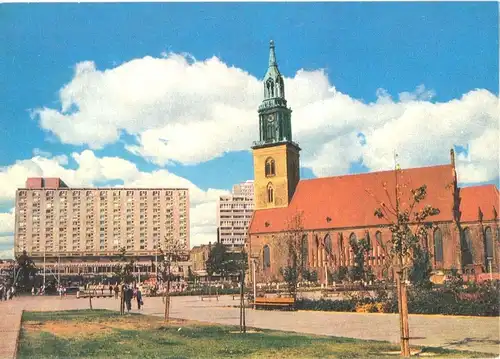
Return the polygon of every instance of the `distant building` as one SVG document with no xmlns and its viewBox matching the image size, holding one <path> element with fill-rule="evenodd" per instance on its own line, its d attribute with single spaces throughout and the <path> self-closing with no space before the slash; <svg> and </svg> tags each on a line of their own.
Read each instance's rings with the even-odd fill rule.
<svg viewBox="0 0 500 359">
<path fill-rule="evenodd" d="M 247 237 L 249 223 L 252 216 L 254 204 L 253 188 L 254 186 L 253 181 L 248 181 L 234 185 L 232 191 L 231 195 L 220 196 L 217 206 L 218 241 L 228 247 L 238 247 L 243 246 Z"/>
<path fill-rule="evenodd" d="M 207 275 L 206 266 L 206 262 L 209 256 L 211 249 L 211 245 L 210 243 L 207 245 L 201 245 L 193 247 L 190 251 L 189 257 L 191 264 L 191 268 L 194 274 L 200 277 L 206 277 Z"/>
<path fill-rule="evenodd" d="M 186 256 L 189 249 L 189 189 L 157 188 L 69 188 L 60 178 L 28 178 L 25 188 L 18 189 L 16 193 L 15 224 L 15 255 L 20 255 L 24 249 L 37 262 L 45 261 L 51 263 L 56 260 L 81 269 L 67 271 L 71 273 L 90 272 L 94 273 L 109 272 L 111 267 L 110 260 L 120 253 L 120 248 L 125 248 L 127 254 L 139 258 L 138 265 L 150 268 L 158 249 L 163 248 L 166 242 L 172 240 L 180 240 L 186 247 Z"/>
</svg>

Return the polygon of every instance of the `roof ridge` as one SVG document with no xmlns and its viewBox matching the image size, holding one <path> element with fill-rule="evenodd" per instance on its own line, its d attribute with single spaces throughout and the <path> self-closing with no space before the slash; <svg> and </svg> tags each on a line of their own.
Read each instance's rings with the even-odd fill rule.
<svg viewBox="0 0 500 359">
<path fill-rule="evenodd" d="M 395 168 L 390 170 L 376 171 L 370 172 L 356 173 L 352 173 L 334 176 L 321 177 L 306 179 L 301 179 L 298 183 L 302 182 L 327 179 L 347 177 L 358 176 L 374 175 L 377 174 L 395 172 Z M 452 165 L 450 164 L 445 164 L 441 165 L 435 165 L 418 167 L 402 168 L 401 167 L 401 171 L 415 170 L 435 168 L 444 167 L 452 167 Z"/>
<path fill-rule="evenodd" d="M 496 184 L 483 184 L 479 185 L 474 185 L 465 187 L 461 187 L 462 190 L 476 188 L 480 188 L 493 187 L 498 190 Z"/>
</svg>

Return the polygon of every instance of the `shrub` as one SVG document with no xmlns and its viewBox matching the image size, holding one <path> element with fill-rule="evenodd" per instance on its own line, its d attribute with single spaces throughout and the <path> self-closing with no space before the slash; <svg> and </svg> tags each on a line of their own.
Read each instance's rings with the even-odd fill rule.
<svg viewBox="0 0 500 359">
<path fill-rule="evenodd" d="M 498 291 L 500 287 L 497 283 L 483 283 L 468 287 L 463 287 L 463 285 L 456 285 L 459 283 L 454 283 L 450 286 L 446 286 L 435 290 L 424 290 L 415 288 L 409 291 L 409 313 L 434 314 L 462 315 L 483 316 L 499 316 L 499 312 Z"/>
<path fill-rule="evenodd" d="M 378 308 L 376 303 L 367 303 L 365 304 L 360 304 L 356 305 L 355 311 L 361 313 L 371 313 L 378 312 Z"/>
<path fill-rule="evenodd" d="M 377 312 L 381 313 L 385 313 L 387 312 L 386 309 L 385 303 L 379 302 L 375 304 L 377 311 Z"/>
<path fill-rule="evenodd" d="M 329 278 L 328 279 L 329 283 L 333 282 L 337 282 L 338 283 L 343 281 L 347 279 L 348 275 L 348 268 L 345 266 L 340 266 L 337 270 L 332 273 L 328 273 Z"/>
<path fill-rule="evenodd" d="M 334 300 L 322 299 L 318 300 L 304 299 L 298 299 L 296 302 L 296 308 L 303 310 L 326 311 L 350 312 L 354 312 L 356 308 L 356 302 L 349 300 Z"/>
<path fill-rule="evenodd" d="M 207 295 L 209 294 L 216 295 L 214 294 L 223 295 L 239 294 L 241 289 L 237 288 L 218 288 L 212 287 L 210 292 L 209 287 L 204 287 L 196 289 L 189 289 L 185 291 L 181 292 L 175 292 L 173 291 L 168 294 L 171 296 L 186 296 Z M 156 293 L 149 296 L 162 296 L 164 293 Z M 244 290 L 247 291 L 249 290 Z"/>
<path fill-rule="evenodd" d="M 318 275 L 317 271 L 309 270 L 308 269 L 304 269 L 302 273 L 303 280 L 310 282 L 316 283 L 318 280 Z"/>
<path fill-rule="evenodd" d="M 441 288 L 429 289 L 422 287 L 410 287 L 408 291 L 408 309 L 410 314 L 435 314 L 481 316 L 500 316 L 498 296 L 500 289 L 500 281 L 486 282 L 469 286 L 465 286 L 450 288 L 446 286 Z M 326 311 L 363 312 L 398 313 L 397 295 L 394 291 L 390 296 L 381 293 L 374 299 L 357 294 L 353 294 L 342 300 L 334 300 L 322 299 L 318 300 L 302 299 L 297 301 L 297 309 Z"/>
</svg>

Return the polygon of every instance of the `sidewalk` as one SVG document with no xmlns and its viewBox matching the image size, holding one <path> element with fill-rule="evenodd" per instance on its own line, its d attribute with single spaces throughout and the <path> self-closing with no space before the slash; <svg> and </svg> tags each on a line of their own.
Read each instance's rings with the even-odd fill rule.
<svg viewBox="0 0 500 359">
<path fill-rule="evenodd" d="M 257 311 L 249 309 L 246 312 L 246 322 L 249 327 L 299 332 L 310 334 L 356 338 L 360 339 L 389 341 L 395 344 L 399 341 L 398 314 L 322 312 L 299 311 L 295 312 L 273 311 Z M 419 345 L 480 352 L 500 355 L 500 332 L 497 317 L 470 317 L 410 315 L 410 325 L 411 345 Z M 218 301 L 213 299 L 201 301 L 199 297 L 172 297 L 171 317 L 231 325 L 239 325 L 239 309 L 229 307 L 238 304 L 238 300 L 232 300 L 232 296 L 221 296 Z M 18 330 L 21 310 L 50 311 L 78 309 L 89 309 L 88 299 L 45 297 L 33 298 L 27 297 L 14 299 L 9 305 L 17 305 L 19 309 L 14 315 L 0 324 L 11 332 Z M 145 297 L 145 307 L 139 313 L 159 316 L 163 316 L 164 305 L 161 298 Z M 118 310 L 120 301 L 113 299 L 94 298 L 92 308 Z M 13 340 L 5 340 L 0 346 L 12 342 L 11 348 L 15 348 L 15 335 Z M 0 314 L 6 307 L 7 302 L 0 302 Z M 0 358 L 13 358 L 5 354 L 0 348 Z M 14 329 L 15 316 L 16 313 L 18 321 Z M 133 312 L 139 312 L 134 304 Z"/>
<path fill-rule="evenodd" d="M 1 301 L 0 304 L 0 334 L 1 338 L 0 343 L 0 359 L 13 359 L 16 357 L 18 341 L 21 327 L 22 307 L 17 301 L 17 297 L 15 299 L 7 301 Z"/>
</svg>

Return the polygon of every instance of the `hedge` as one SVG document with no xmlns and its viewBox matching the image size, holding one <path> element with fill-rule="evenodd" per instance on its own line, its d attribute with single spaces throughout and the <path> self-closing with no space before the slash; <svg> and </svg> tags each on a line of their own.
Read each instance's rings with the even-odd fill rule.
<svg viewBox="0 0 500 359">
<path fill-rule="evenodd" d="M 170 296 L 187 296 L 206 295 L 210 295 L 208 294 L 214 295 L 218 294 L 219 295 L 223 295 L 240 294 L 240 288 L 224 288 L 224 289 L 212 287 L 210 292 L 208 287 L 203 287 L 205 288 L 195 289 L 189 290 L 181 292 L 170 292 Z M 152 296 L 163 296 L 163 293 L 158 293 L 155 295 L 149 295 Z"/>
<path fill-rule="evenodd" d="M 466 293 L 467 287 L 458 291 L 448 288 L 426 289 L 421 289 L 411 288 L 408 292 L 408 309 L 410 314 L 432 314 L 455 315 L 482 316 L 500 316 L 500 309 L 498 295 L 498 284 L 483 285 L 474 289 L 474 293 Z M 348 299 L 335 300 L 325 299 L 316 300 L 306 299 L 298 299 L 296 303 L 296 309 L 322 311 L 357 312 L 373 312 L 394 313 L 398 312 L 397 298 L 394 294 L 391 298 L 381 300 L 376 298 Z"/>
</svg>

